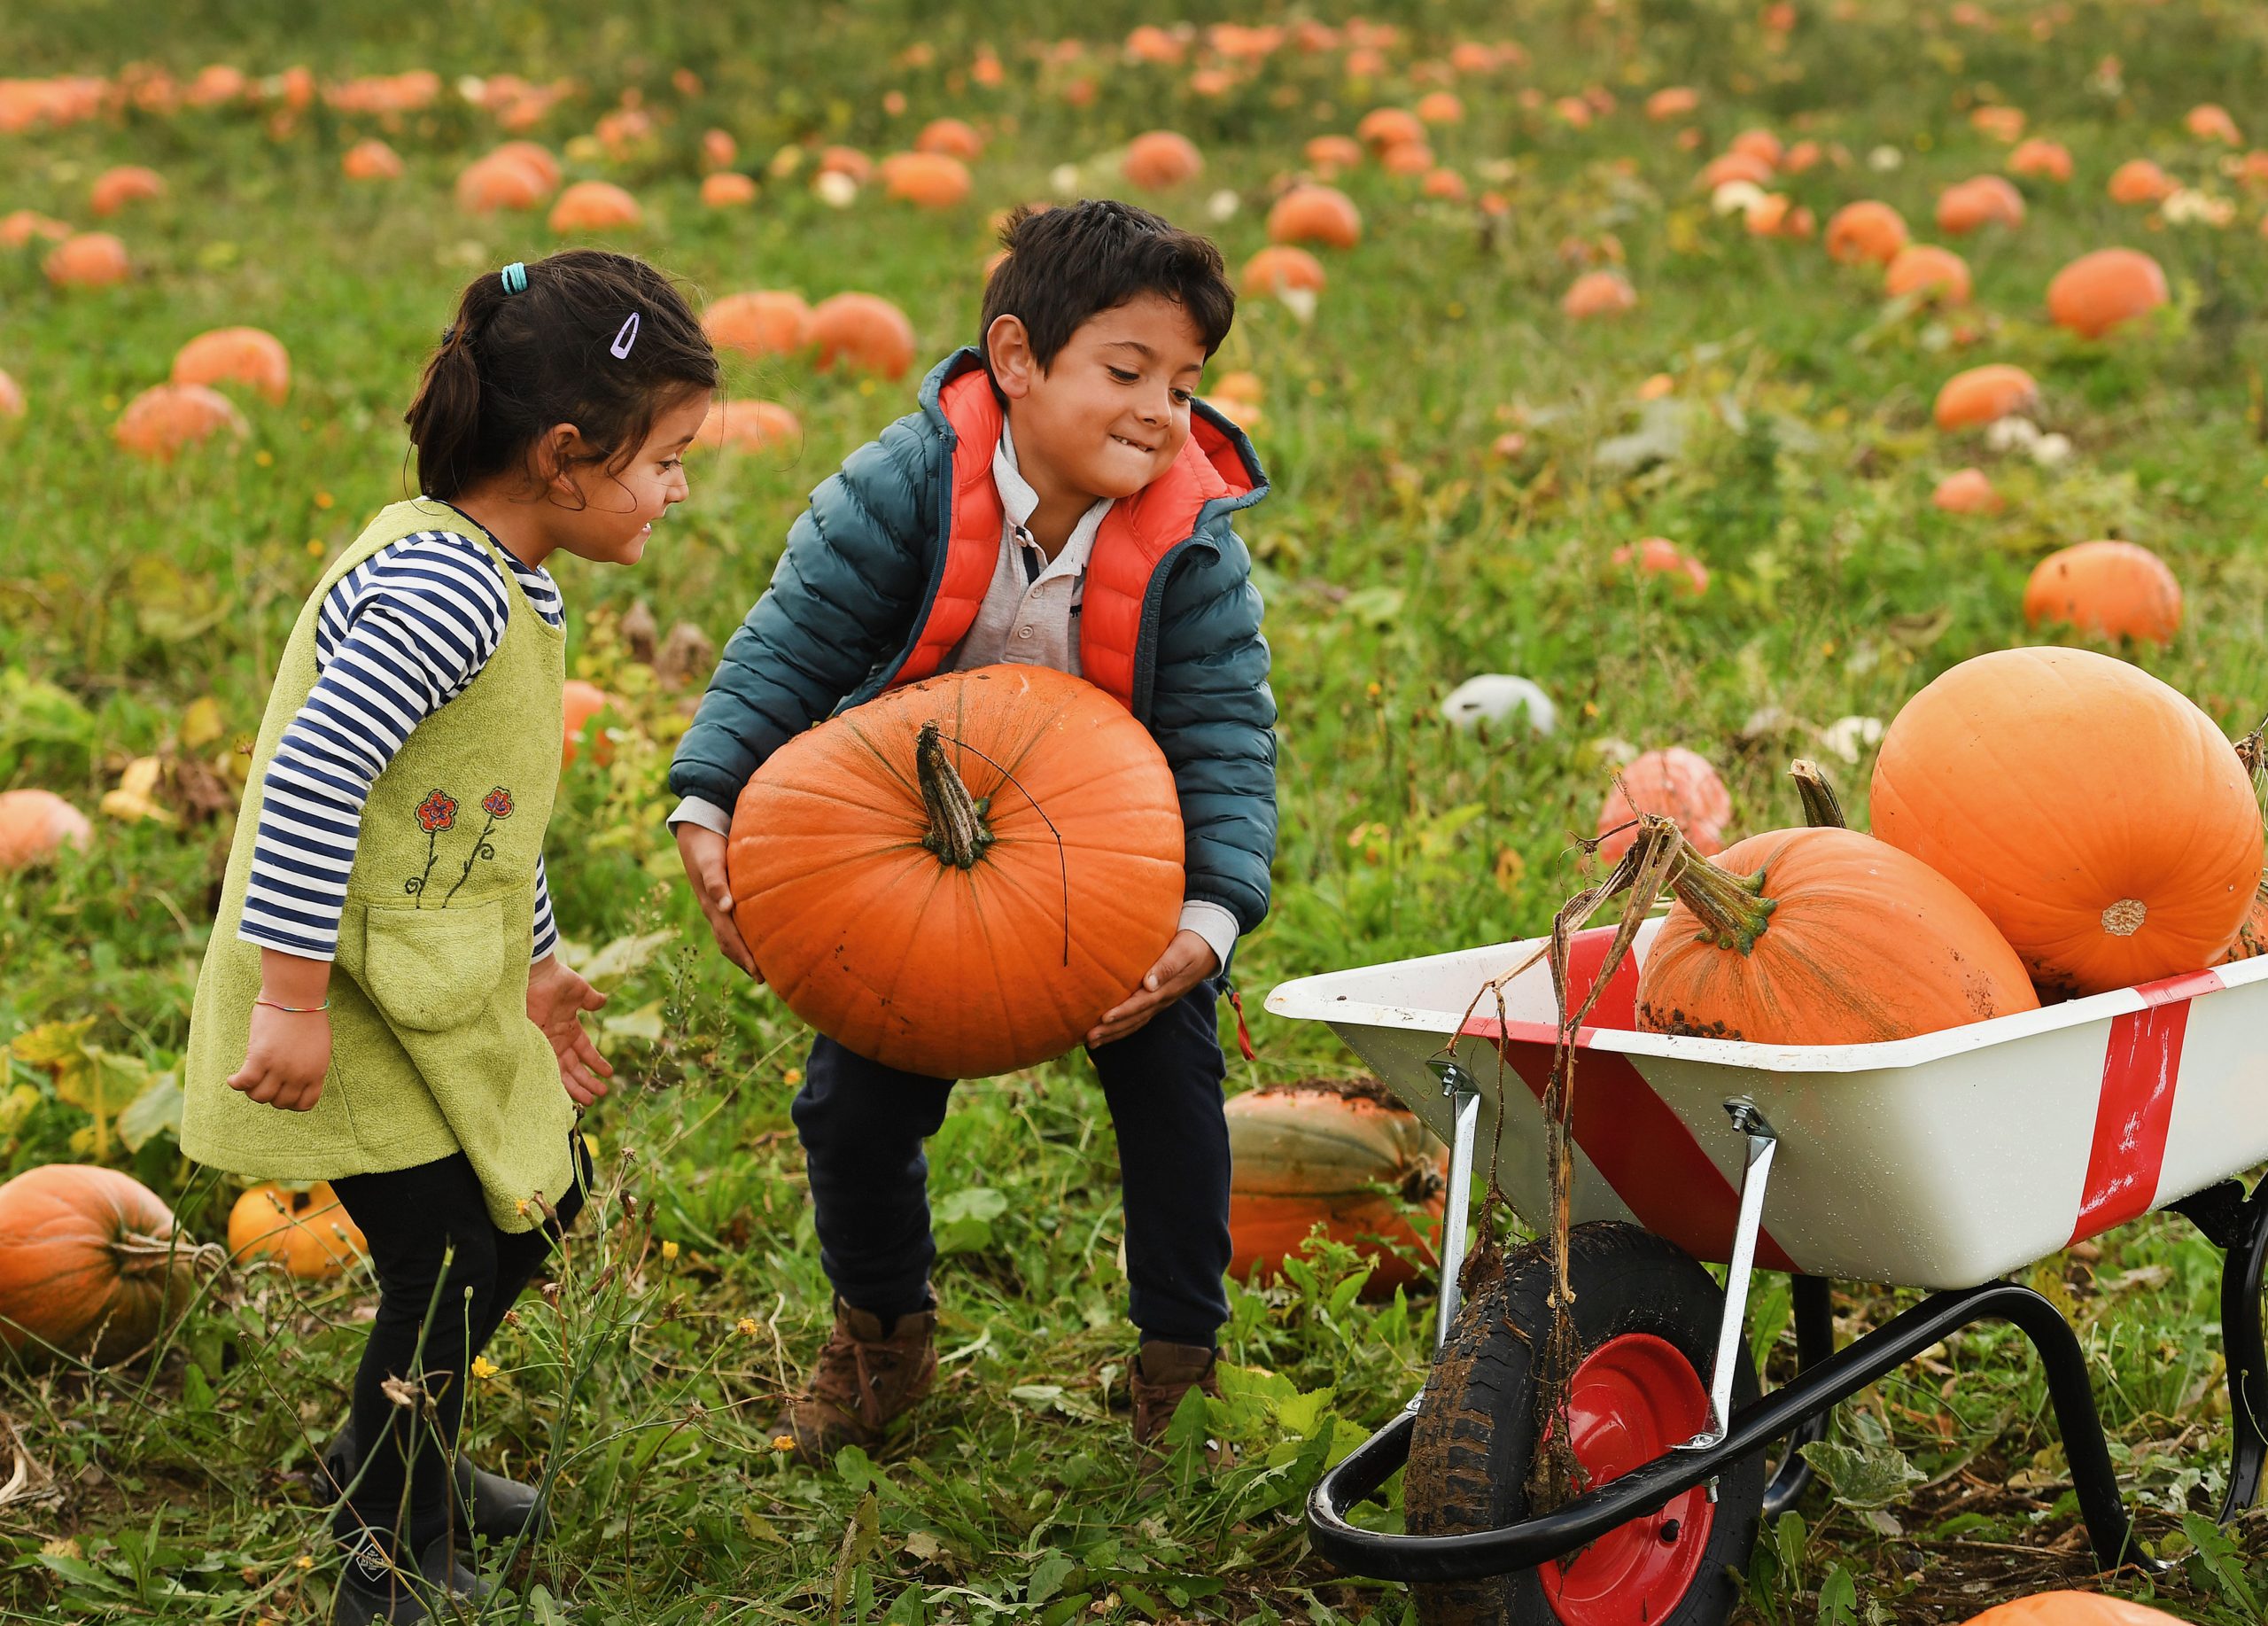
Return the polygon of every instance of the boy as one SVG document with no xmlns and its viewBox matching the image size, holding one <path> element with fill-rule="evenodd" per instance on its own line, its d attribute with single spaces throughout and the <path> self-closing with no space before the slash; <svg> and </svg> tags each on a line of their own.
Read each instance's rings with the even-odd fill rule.
<svg viewBox="0 0 2268 1626">
<path fill-rule="evenodd" d="M 724 857 L 731 807 L 760 761 L 793 735 L 842 707 L 933 673 L 1006 662 L 1054 665 L 1111 692 L 1151 729 L 1175 775 L 1185 830 L 1185 901 L 1177 934 L 1143 980 L 1085 1036 L 1119 1138 L 1132 1318 L 1142 1337 L 1130 1375 L 1136 1439 L 1153 1440 L 1192 1385 L 1216 1393 L 1214 1337 L 1226 1316 L 1229 1160 L 1216 1007 L 1236 939 L 1265 915 L 1275 836 L 1273 703 L 1249 556 L 1230 518 L 1267 492 L 1253 448 L 1236 427 L 1193 400 L 1202 369 L 1231 327 L 1235 299 L 1214 245 L 1125 203 L 1089 201 L 1010 217 L 983 300 L 980 346 L 948 356 L 921 385 L 919 410 L 890 425 L 814 492 L 764 594 L 730 641 L 669 776 L 682 802 L 671 818 L 694 890 L 724 953 L 750 975 L 759 974 L 734 923 Z M 835 1326 L 816 1368 L 779 1425 L 805 1461 L 825 1461 L 847 1443 L 868 1446 L 928 1389 L 936 1368 L 924 1140 L 941 1126 L 952 1082 L 888 1069 L 818 1038 L 791 1110 L 807 1155 L 822 1264 L 835 1291 Z"/>
</svg>

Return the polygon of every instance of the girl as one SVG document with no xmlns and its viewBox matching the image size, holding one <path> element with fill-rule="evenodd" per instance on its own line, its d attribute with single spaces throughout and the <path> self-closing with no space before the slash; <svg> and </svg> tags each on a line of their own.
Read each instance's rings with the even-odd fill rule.
<svg viewBox="0 0 2268 1626">
<path fill-rule="evenodd" d="M 382 1295 L 353 1385 L 352 1422 L 329 1456 L 342 1490 L 333 1529 L 347 1555 L 333 1618 L 345 1623 L 423 1620 L 436 1591 L 478 1596 L 485 1586 L 461 1560 L 468 1532 L 509 1538 L 540 1517 L 531 1489 L 473 1471 L 455 1457 L 466 1372 L 580 1206 L 589 1171 L 573 1124 L 610 1072 L 579 1023 L 605 1000 L 558 960 L 540 849 L 559 773 L 563 734 L 563 610 L 546 563 L 555 553 L 631 565 L 669 508 L 688 495 L 680 463 L 718 383 L 717 362 L 696 319 L 671 283 L 640 260 L 576 249 L 479 276 L 467 289 L 407 415 L 422 496 L 383 510 L 315 585 L 285 649 L 260 731 L 191 1022 L 182 1144 L 189 1156 L 237 1174 L 300 1181 L 327 1179 L 367 1241 Z"/>
</svg>

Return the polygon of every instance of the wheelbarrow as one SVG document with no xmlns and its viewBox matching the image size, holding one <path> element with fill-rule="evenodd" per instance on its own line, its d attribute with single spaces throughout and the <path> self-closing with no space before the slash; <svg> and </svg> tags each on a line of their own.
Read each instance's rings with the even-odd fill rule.
<svg viewBox="0 0 2268 1626">
<path fill-rule="evenodd" d="M 1826 1047 L 1759 1045 L 1636 1031 L 1635 992 L 1659 920 L 1647 921 L 1576 1037 L 1570 1267 L 1580 1358 L 1567 1386 L 1565 1418 L 1581 1490 L 1549 1513 L 1531 1514 L 1525 1483 L 1540 1444 L 1534 1357 L 1548 1327 L 1550 1273 L 1540 1249 L 1522 1249 L 1461 1305 L 1468 1202 L 1476 1169 L 1493 1165 L 1513 1210 L 1534 1227 L 1549 1213 L 1543 1105 L 1557 1030 L 1549 967 L 1540 961 L 1482 1000 L 1484 987 L 1545 946 L 1532 939 L 1311 976 L 1274 989 L 1271 1013 L 1327 1023 L 1450 1147 L 1434 1360 L 1423 1389 L 1320 1482 L 1307 1506 L 1312 1547 L 1347 1572 L 1418 1584 L 1421 1618 L 1546 1626 L 1709 1626 L 1728 1619 L 1761 1521 L 1794 1505 L 1810 1474 L 1799 1445 L 1821 1437 L 1832 1408 L 1972 1323 L 1999 1319 L 2022 1330 L 2041 1359 L 2085 1528 L 2104 1568 L 2149 1565 L 2134 1542 L 2075 1333 L 2048 1298 L 2004 1276 L 2157 1209 L 2178 1210 L 2225 1254 L 2221 1309 L 2233 1439 L 2223 1522 L 2255 1504 L 2268 1454 L 2268 1349 L 2264 1349 L 2262 1285 L 2268 1252 L 2268 1180 L 2248 1193 L 2239 1176 L 2268 1160 L 2268 957 L 1894 1042 Z M 1756 1270 L 1790 1272 L 1798 1370 L 1786 1384 L 1760 1395 L 1744 1331 Z M 1828 1289 L 1836 1280 L 1931 1289 L 1921 1302 L 1837 1350 Z M 1378 1533 L 1348 1518 L 1404 1464 L 1405 1534 Z M 1612 932 L 1602 927 L 1573 939 L 1571 1007 L 1596 983 Z M 1775 1470 L 1766 1452 L 1792 1442 Z M 1727 1265 L 1721 1288 L 1703 1263 Z"/>
</svg>

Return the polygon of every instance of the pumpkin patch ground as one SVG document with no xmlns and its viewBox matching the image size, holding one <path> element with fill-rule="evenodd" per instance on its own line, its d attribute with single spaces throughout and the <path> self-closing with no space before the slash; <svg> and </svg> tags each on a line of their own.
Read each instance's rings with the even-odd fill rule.
<svg viewBox="0 0 2268 1626">
<path fill-rule="evenodd" d="M 100 1365 L 0 1355 L 0 1618 L 320 1622 L 336 1575 L 316 1454 L 338 1422 L 373 1296 L 370 1270 L 322 1216 L 304 1271 L 230 1258 L 235 1210 L 277 1232 L 296 1200 L 187 1165 L 176 1147 L 187 1017 L 271 673 L 307 588 L 408 477 L 400 413 L 469 277 L 586 241 L 646 256 L 680 279 L 722 353 L 726 383 L 676 508 L 632 571 L 559 560 L 570 696 L 545 859 L 564 956 L 610 997 L 586 1021 L 616 1084 L 582 1118 L 600 1180 L 591 1208 L 470 1380 L 477 1462 L 552 1484 L 555 1531 L 506 1576 L 505 1618 L 707 1622 L 1416 1622 L 1407 1592 L 1339 1575 L 1308 1551 L 1300 1511 L 1318 1474 L 1418 1388 L 1431 1350 L 1439 1146 L 1363 1094 L 1309 1087 L 1355 1070 L 1326 1029 L 1262 1010 L 1280 979 L 1533 936 L 1602 867 L 1582 844 L 1661 807 L 1736 880 L 1697 899 L 1728 946 L 1695 943 L 1660 1025 L 1742 1024 L 1819 969 L 1928 1020 L 2258 953 L 2268 934 L 2258 805 L 2230 745 L 2268 715 L 2267 390 L 2268 7 L 2002 0 L 1403 6 L 642 8 L 190 7 L 97 0 L 11 11 L 0 37 L 0 1316 L 50 1326 Z M 916 922 L 904 877 L 1019 893 L 1018 960 L 961 925 L 888 972 L 926 1000 L 915 1039 L 994 1039 L 1067 957 L 1107 981 L 1153 959 L 1209 810 L 1178 807 L 1163 759 L 1107 792 L 1179 821 L 1132 870 L 1070 862 L 1091 783 L 953 764 L 990 843 L 967 870 L 923 846 L 920 721 L 879 753 L 903 774 L 896 875 L 875 852 L 874 775 L 830 758 L 799 813 L 764 813 L 812 850 L 868 841 L 841 876 L 753 875 L 771 985 L 742 978 L 713 950 L 665 824 L 669 758 L 810 494 L 967 340 L 1012 207 L 1121 196 L 1214 237 L 1241 300 L 1194 394 L 1248 431 L 1271 494 L 1236 518 L 1272 654 L 1278 830 L 1270 913 L 1231 967 L 1257 1056 L 1221 1008 L 1244 1225 L 1215 1400 L 1146 1484 L 1128 1441 L 1123 1222 L 1111 1122 L 1085 1060 L 979 1051 L 928 1156 L 943 1364 L 931 1397 L 880 1447 L 808 1469 L 773 1446 L 778 1398 L 826 1337 L 830 1310 L 789 1104 L 802 1083 L 821 969 Z M 2268 1595 L 2268 1513 L 2213 1528 L 2228 1462 L 2214 1259 L 2182 1221 L 2146 1218 L 2050 1257 L 2027 1278 L 2075 1321 L 2155 1576 L 2095 1577 L 2037 1364 L 2009 1328 L 1971 1327 L 1842 1409 L 1797 1511 L 1764 1533 L 1734 1619 L 1745 1626 L 1953 1624 L 2032 1593 L 2095 1588 L 2207 1626 L 2258 1626 Z M 1793 1370 L 1787 1280 L 1760 1276 L 1747 1335 L 1768 1385 Z M 1790 759 L 1817 759 L 1857 835 L 1804 830 Z M 1845 1282 L 1833 1307 L 1846 1342 L 1914 1296 Z M 1482 675 L 1532 696 L 1510 716 L 1443 703 Z M 56 1244 L 28 1248 L 6 1218 L 43 1187 Z M 1926 928 L 1990 976 L 1950 984 L 1914 934 Z M 1872 871 L 1884 844 L 1974 907 Z M 1400 1529 L 1400 1482 L 1362 1517 Z"/>
</svg>

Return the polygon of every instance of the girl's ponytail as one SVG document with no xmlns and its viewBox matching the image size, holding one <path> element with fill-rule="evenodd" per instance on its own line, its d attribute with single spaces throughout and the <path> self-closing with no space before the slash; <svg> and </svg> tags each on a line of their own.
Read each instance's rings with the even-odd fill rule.
<svg viewBox="0 0 2268 1626">
<path fill-rule="evenodd" d="M 658 414 L 688 393 L 714 390 L 720 380 L 717 360 L 701 325 L 676 288 L 656 269 L 632 256 L 579 248 L 478 276 L 464 290 L 454 318 L 429 361 L 405 419 L 416 455 L 418 488 L 425 495 L 448 500 L 490 476 L 524 470 L 528 446 L 558 423 L 572 423 L 610 473 L 635 455 Z"/>
</svg>

